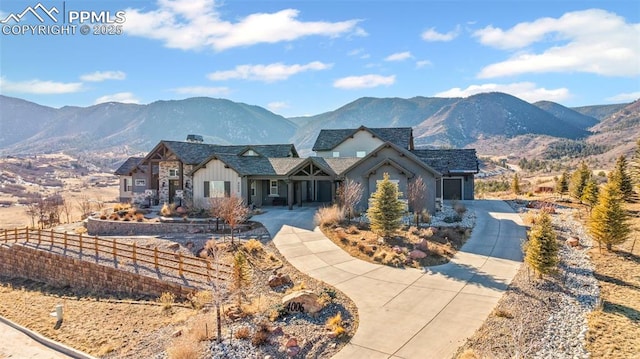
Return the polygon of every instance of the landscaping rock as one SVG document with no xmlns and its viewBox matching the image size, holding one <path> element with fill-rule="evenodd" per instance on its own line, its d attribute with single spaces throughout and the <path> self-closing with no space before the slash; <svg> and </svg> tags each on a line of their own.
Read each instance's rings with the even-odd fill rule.
<svg viewBox="0 0 640 359">
<path fill-rule="evenodd" d="M 278 274 L 272 275 L 268 278 L 268 284 L 270 288 L 274 288 L 287 284 L 291 284 L 293 283 L 289 275 L 283 275 L 280 273 L 276 273 Z"/>
<path fill-rule="evenodd" d="M 303 290 L 294 292 L 283 297 L 282 302 L 284 307 L 291 313 L 301 312 L 311 314 L 315 314 L 323 309 L 323 305 L 320 303 L 318 295 L 309 290 Z"/>
<path fill-rule="evenodd" d="M 566 240 L 566 244 L 570 247 L 577 247 L 580 245 L 579 240 L 578 238 L 572 237 Z"/>
<path fill-rule="evenodd" d="M 420 242 L 415 245 L 415 249 L 424 252 L 428 252 L 428 242 L 426 239 L 422 239 Z"/>
<path fill-rule="evenodd" d="M 422 259 L 426 257 L 427 255 L 426 253 L 420 250 L 416 249 L 409 253 L 409 257 L 414 260 Z"/>
<path fill-rule="evenodd" d="M 178 243 L 173 243 L 167 247 L 170 250 L 175 251 L 179 250 L 180 246 L 180 244 Z"/>
<path fill-rule="evenodd" d="M 293 347 L 288 347 L 286 351 L 288 356 L 291 357 L 295 357 L 300 351 L 300 347 L 296 346 L 291 346 Z"/>
<path fill-rule="evenodd" d="M 290 338 L 285 345 L 285 347 L 289 348 L 290 347 L 298 346 L 297 339 L 295 338 Z"/>
</svg>

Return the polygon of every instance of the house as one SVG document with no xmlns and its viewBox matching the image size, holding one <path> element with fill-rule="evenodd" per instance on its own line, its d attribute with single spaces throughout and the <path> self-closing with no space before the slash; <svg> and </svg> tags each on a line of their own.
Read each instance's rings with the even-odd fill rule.
<svg viewBox="0 0 640 359">
<path fill-rule="evenodd" d="M 414 149 L 412 128 L 369 128 L 362 126 L 355 129 L 322 129 L 313 147 L 316 155 L 300 159 L 293 144 L 225 146 L 206 144 L 199 141 L 161 141 L 145 158 L 130 158 L 116 172 L 121 180 L 121 200 L 128 198 L 141 204 L 145 201 L 182 203 L 204 208 L 210 205 L 210 198 L 237 195 L 254 206 L 273 205 L 287 205 L 290 209 L 305 202 L 332 202 L 342 182 L 349 179 L 362 184 L 364 192 L 358 208 L 366 208 L 370 197 L 386 172 L 397 185 L 404 199 L 410 182 L 421 176 L 427 188 L 427 202 L 424 207 L 433 212 L 441 199 L 473 199 L 473 175 L 479 170 L 475 150 L 438 150 Z"/>
</svg>

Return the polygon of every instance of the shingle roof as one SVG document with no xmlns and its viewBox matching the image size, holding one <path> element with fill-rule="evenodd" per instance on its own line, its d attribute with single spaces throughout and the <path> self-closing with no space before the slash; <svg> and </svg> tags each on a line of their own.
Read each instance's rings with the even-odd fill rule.
<svg viewBox="0 0 640 359">
<path fill-rule="evenodd" d="M 288 157 L 291 153 L 295 157 L 299 156 L 293 144 L 254 145 L 219 145 L 189 142 L 175 141 L 161 141 L 161 143 L 171 150 L 184 164 L 195 165 L 199 164 L 208 158 L 215 154 L 219 154 L 238 155 L 250 148 L 264 157 Z"/>
<path fill-rule="evenodd" d="M 419 149 L 410 151 L 428 165 L 432 167 L 443 174 L 452 173 L 467 173 L 472 172 L 477 173 L 478 169 L 478 161 L 475 149 Z"/>
<path fill-rule="evenodd" d="M 129 157 L 114 173 L 114 174 L 119 175 L 129 175 L 138 165 L 144 158 L 145 157 Z"/>
<path fill-rule="evenodd" d="M 336 158 L 327 158 L 315 157 L 319 160 L 317 161 L 326 163 L 327 167 L 332 169 L 338 176 L 342 175 L 344 171 L 352 166 L 352 165 L 361 160 L 361 158 L 352 157 Z"/>
<path fill-rule="evenodd" d="M 314 151 L 328 151 L 334 148 L 356 132 L 360 130 L 367 130 L 384 141 L 393 143 L 398 146 L 405 149 L 409 149 L 412 142 L 412 127 L 376 128 L 369 128 L 362 126 L 356 129 L 325 129 L 321 130 L 312 149 Z"/>
</svg>

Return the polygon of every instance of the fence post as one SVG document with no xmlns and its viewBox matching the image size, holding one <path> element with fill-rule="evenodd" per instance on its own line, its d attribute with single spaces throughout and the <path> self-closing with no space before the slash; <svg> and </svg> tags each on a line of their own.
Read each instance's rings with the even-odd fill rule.
<svg viewBox="0 0 640 359">
<path fill-rule="evenodd" d="M 63 243 L 64 249 L 66 252 L 68 244 L 67 232 L 64 232 L 63 239 Z M 54 239 L 53 236 L 53 229 L 51 232 L 51 238 L 52 244 Z"/>
<path fill-rule="evenodd" d="M 53 228 L 51 229 L 50 230 L 50 240 L 53 246 L 54 240 L 54 232 Z M 66 247 L 66 236 L 65 238 L 65 249 Z"/>
<path fill-rule="evenodd" d="M 134 265 L 136 264 L 136 244 L 134 241 L 133 244 L 132 257 Z"/>
<path fill-rule="evenodd" d="M 182 276 L 183 274 L 183 261 L 182 254 L 180 253 L 178 253 L 179 265 L 179 275 Z"/>
<path fill-rule="evenodd" d="M 28 243 L 29 241 L 29 232 L 28 227 L 25 227 L 26 242 Z"/>
<path fill-rule="evenodd" d="M 4 242 L 7 242 L 8 241 L 7 230 L 8 229 L 4 229 Z"/>
<path fill-rule="evenodd" d="M 17 227 L 15 228 L 14 229 L 14 241 L 17 242 L 18 240 L 18 231 Z"/>
<path fill-rule="evenodd" d="M 41 243 L 41 238 L 39 230 L 38 232 L 37 243 L 39 247 Z M 27 242 L 29 237 L 29 232 L 27 228 L 26 232 L 27 234 Z"/>
<path fill-rule="evenodd" d="M 94 236 L 95 252 L 96 260 L 98 260 L 99 255 L 98 238 L 97 236 Z"/>
<path fill-rule="evenodd" d="M 156 246 L 154 249 L 154 259 L 155 269 L 157 270 L 159 268 L 158 257 L 158 250 Z"/>
<path fill-rule="evenodd" d="M 83 246 L 83 236 L 81 232 L 79 235 L 79 252 L 80 256 L 82 254 Z M 65 231 L 65 239 L 67 235 L 67 234 Z"/>
<path fill-rule="evenodd" d="M 114 261 L 117 261 L 117 249 L 116 240 L 114 239 L 112 240 L 113 248 L 113 255 Z"/>
</svg>

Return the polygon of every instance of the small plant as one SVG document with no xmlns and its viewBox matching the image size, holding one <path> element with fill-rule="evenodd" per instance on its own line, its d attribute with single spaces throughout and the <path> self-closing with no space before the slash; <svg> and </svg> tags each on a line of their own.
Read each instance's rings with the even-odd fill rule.
<svg viewBox="0 0 640 359">
<path fill-rule="evenodd" d="M 327 320 L 326 325 L 331 331 L 332 329 L 333 334 L 336 338 L 340 337 L 346 334 L 346 330 L 343 325 L 343 322 L 340 311 L 335 316 L 331 317 Z"/>
<path fill-rule="evenodd" d="M 192 341 L 185 338 L 181 338 L 173 343 L 167 350 L 167 354 L 169 359 L 199 359 L 199 351 L 196 343 Z"/>
<path fill-rule="evenodd" d="M 448 216 L 443 219 L 444 222 L 447 223 L 455 223 L 460 222 L 462 221 L 462 217 L 459 215 L 454 215 L 452 216 Z"/>
<path fill-rule="evenodd" d="M 381 250 L 374 255 L 373 259 L 374 261 L 384 263 L 386 258 L 389 253 L 387 251 Z"/>
<path fill-rule="evenodd" d="M 337 228 L 334 233 L 335 233 L 336 237 L 342 242 L 343 242 L 348 239 L 347 233 L 341 228 Z"/>
<path fill-rule="evenodd" d="M 128 203 L 118 203 L 114 205 L 113 210 L 115 212 L 121 211 L 125 211 L 131 208 L 131 205 Z"/>
<path fill-rule="evenodd" d="M 74 229 L 74 232 L 77 234 L 84 234 L 88 232 L 87 228 L 85 227 L 78 227 Z"/>
<path fill-rule="evenodd" d="M 422 221 L 425 223 L 431 223 L 432 217 L 431 219 L 431 215 L 427 209 L 423 209 L 421 213 Z"/>
<path fill-rule="evenodd" d="M 419 229 L 415 226 L 410 226 L 407 231 L 409 234 L 418 235 L 419 233 Z"/>
<path fill-rule="evenodd" d="M 213 333 L 214 323 L 207 320 L 207 317 L 200 317 L 195 323 L 191 329 L 190 332 L 192 338 L 199 342 L 207 341 L 213 339 L 212 337 Z"/>
<path fill-rule="evenodd" d="M 512 319 L 513 317 L 513 315 L 509 311 L 502 309 L 495 309 L 494 311 L 494 315 L 501 318 Z"/>
<path fill-rule="evenodd" d="M 382 264 L 383 264 L 399 268 L 403 266 L 406 261 L 406 257 L 404 253 L 401 253 L 391 252 L 382 260 Z"/>
<path fill-rule="evenodd" d="M 168 204 L 165 202 L 162 207 L 160 211 L 160 214 L 165 217 L 169 217 L 175 215 L 175 204 Z"/>
<path fill-rule="evenodd" d="M 260 346 L 266 343 L 268 339 L 270 330 L 269 324 L 265 322 L 261 322 L 256 329 L 252 338 L 251 341 L 254 346 Z"/>
<path fill-rule="evenodd" d="M 269 315 L 269 320 L 273 322 L 285 316 L 288 312 L 286 308 L 281 304 L 279 304 L 270 310 Z"/>
<path fill-rule="evenodd" d="M 324 287 L 321 293 L 323 294 L 327 294 L 331 299 L 335 299 L 337 295 L 336 290 L 332 288 Z"/>
<path fill-rule="evenodd" d="M 242 247 L 247 253 L 252 254 L 256 254 L 261 252 L 265 250 L 261 242 L 255 239 L 250 239 L 242 245 Z"/>
<path fill-rule="evenodd" d="M 235 338 L 240 339 L 242 340 L 247 339 L 250 337 L 250 329 L 248 326 L 244 326 L 240 328 L 234 333 Z"/>
<path fill-rule="evenodd" d="M 109 218 L 111 220 L 117 221 L 120 218 L 118 214 L 116 213 L 112 213 Z"/>
<path fill-rule="evenodd" d="M 172 307 L 175 302 L 176 297 L 173 293 L 169 292 L 163 292 L 161 296 L 159 297 L 158 301 L 161 305 L 163 310 L 166 311 L 172 308 Z"/>
<path fill-rule="evenodd" d="M 420 230 L 419 235 L 420 237 L 425 238 L 429 238 L 433 236 L 434 235 L 434 231 L 432 227 L 428 227 L 430 228 L 425 228 Z"/>
<path fill-rule="evenodd" d="M 205 307 L 207 304 L 212 303 L 213 297 L 212 293 L 209 291 L 202 290 L 204 291 L 199 291 L 189 297 L 189 300 L 191 305 L 194 309 L 199 310 Z"/>
<path fill-rule="evenodd" d="M 325 207 L 319 208 L 314 217 L 314 222 L 318 225 L 322 227 L 326 227 L 336 225 L 340 222 L 344 220 L 345 216 L 343 211 L 338 206 L 334 205 L 330 207 Z"/>
<path fill-rule="evenodd" d="M 104 214 L 103 213 L 100 217 L 101 220 L 106 220 L 108 217 Z"/>
<path fill-rule="evenodd" d="M 350 225 L 346 231 L 346 233 L 353 235 L 358 234 L 360 232 L 357 226 L 353 225 Z"/>
<path fill-rule="evenodd" d="M 365 244 L 361 243 L 358 243 L 357 246 L 358 250 L 362 252 L 365 252 L 366 248 Z"/>
<path fill-rule="evenodd" d="M 136 221 L 141 222 L 144 220 L 144 214 L 140 213 L 136 213 L 135 216 Z"/>
<path fill-rule="evenodd" d="M 462 203 L 458 202 L 453 207 L 453 208 L 459 216 L 462 216 L 467 210 L 467 208 Z"/>
</svg>

